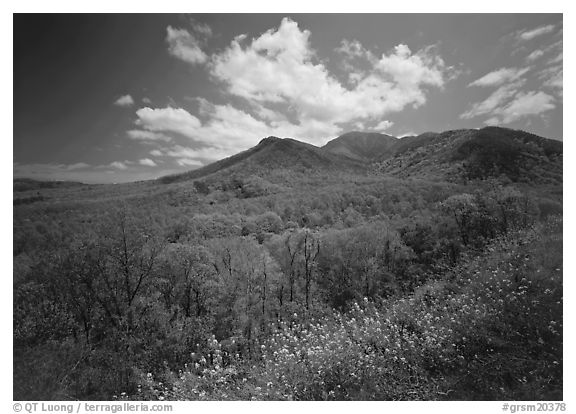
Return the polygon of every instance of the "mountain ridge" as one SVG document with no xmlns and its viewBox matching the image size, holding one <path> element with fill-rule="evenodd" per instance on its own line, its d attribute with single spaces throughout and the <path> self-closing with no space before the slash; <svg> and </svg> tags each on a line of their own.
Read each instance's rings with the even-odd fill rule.
<svg viewBox="0 0 576 414">
<path fill-rule="evenodd" d="M 396 144 L 399 139 L 390 135 L 374 132 L 350 131 L 330 141 L 321 148 L 326 151 L 336 154 L 343 155 L 361 161 L 369 162 L 379 158 L 388 153 Z"/>
<path fill-rule="evenodd" d="M 400 138 L 375 132 L 350 131 L 331 140 L 321 147 L 290 138 L 265 137 L 255 146 L 197 169 L 150 180 L 150 184 L 157 183 L 165 184 L 193 180 L 203 180 L 210 177 L 213 182 L 227 176 L 244 176 L 257 175 L 264 177 L 282 171 L 304 173 L 322 172 L 335 175 L 339 173 L 390 175 L 399 178 L 410 177 L 457 182 L 503 176 L 513 181 L 525 181 L 547 183 L 562 183 L 563 141 L 546 138 L 524 131 L 492 126 L 479 129 L 460 129 L 441 132 L 426 132 L 422 134 Z M 14 178 L 14 191 L 83 185 L 81 183 L 40 181 Z"/>
<path fill-rule="evenodd" d="M 399 178 L 413 177 L 457 182 L 494 177 L 505 176 L 512 181 L 560 182 L 562 178 L 562 142 L 538 136 L 524 131 L 498 127 L 487 127 L 480 129 L 464 129 L 450 130 L 439 133 L 429 132 L 399 139 L 382 133 L 353 131 L 342 134 L 320 147 L 290 138 L 280 138 L 272 136 L 264 138 L 254 147 L 196 170 L 158 179 L 164 183 L 191 180 L 231 174 L 264 176 L 276 170 L 342 172 L 367 174 L 374 173 L 395 176 Z"/>
<path fill-rule="evenodd" d="M 221 174 L 227 174 L 252 175 L 272 170 L 282 169 L 304 171 L 326 170 L 333 171 L 350 171 L 363 174 L 367 169 L 366 165 L 356 160 L 337 154 L 327 152 L 316 146 L 290 138 L 281 138 L 270 136 L 263 139 L 254 147 L 213 163 L 201 168 L 178 174 L 162 177 L 157 180 L 163 184 L 204 178 Z"/>
</svg>

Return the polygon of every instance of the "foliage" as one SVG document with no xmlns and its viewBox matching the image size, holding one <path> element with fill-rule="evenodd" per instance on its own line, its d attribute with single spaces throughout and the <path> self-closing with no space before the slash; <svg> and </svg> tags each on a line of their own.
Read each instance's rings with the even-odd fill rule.
<svg viewBox="0 0 576 414">
<path fill-rule="evenodd" d="M 168 386 L 149 380 L 143 386 L 153 395 L 171 399 L 367 400 L 502 399 L 536 400 L 561 399 L 562 335 L 562 318 L 561 255 L 546 258 L 541 251 L 559 251 L 558 223 L 551 222 L 552 233 L 540 227 L 495 240 L 484 255 L 464 263 L 442 280 L 428 282 L 407 297 L 375 302 L 365 299 L 345 313 L 337 313 L 309 322 L 298 322 L 298 315 L 276 324 L 274 332 L 261 344 L 259 356 L 251 366 L 237 356 L 224 365 L 219 357 L 221 345 L 213 339 L 216 358 L 210 363 L 204 358 L 184 371 Z"/>
<path fill-rule="evenodd" d="M 121 187 L 78 186 L 41 188 L 43 199 L 14 206 L 14 396 L 22 399 L 280 399 L 529 399 L 558 398 L 561 387 L 561 253 L 561 231 L 554 215 L 561 212 L 561 197 L 552 186 L 545 190 L 486 181 L 466 185 L 343 173 L 306 173 L 280 168 L 263 177 L 256 172 L 226 176 L 211 176 L 195 182 L 178 179 L 172 185 L 137 183 Z M 36 188 L 19 192 L 19 198 L 36 197 Z M 310 160 L 319 154 L 308 148 Z"/>
</svg>

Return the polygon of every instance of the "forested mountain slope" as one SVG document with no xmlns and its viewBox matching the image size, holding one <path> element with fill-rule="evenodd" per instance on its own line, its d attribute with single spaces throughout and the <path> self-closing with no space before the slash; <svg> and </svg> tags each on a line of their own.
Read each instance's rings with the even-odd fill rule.
<svg viewBox="0 0 576 414">
<path fill-rule="evenodd" d="M 216 174 L 220 177 L 229 176 L 235 174 L 246 176 L 254 174 L 266 175 L 270 170 L 287 170 L 299 172 L 305 171 L 311 173 L 318 171 L 340 171 L 358 173 L 363 173 L 366 169 L 362 163 L 337 154 L 321 151 L 318 147 L 288 138 L 267 137 L 256 146 L 240 153 L 208 165 L 199 169 L 182 174 L 164 177 L 159 180 L 163 183 L 182 181 L 202 178 Z"/>
<path fill-rule="evenodd" d="M 353 159 L 361 161 L 368 162 L 384 158 L 390 155 L 390 151 L 397 145 L 398 139 L 389 135 L 378 133 L 352 131 L 344 134 L 330 141 L 321 148 L 324 150 L 336 154 L 340 154 Z"/>
<path fill-rule="evenodd" d="M 497 128 L 443 132 L 396 140 L 376 161 L 350 157 L 290 139 L 266 138 L 252 149 L 194 171 L 153 181 L 113 185 L 56 186 L 42 183 L 23 188 L 15 181 L 13 227 L 14 400 L 107 399 L 286 399 L 356 400 L 361 399 L 562 399 L 562 144 L 520 132 Z"/>
<path fill-rule="evenodd" d="M 495 127 L 487 127 L 479 130 L 457 130 L 400 139 L 392 150 L 392 155 L 386 156 L 376 165 L 380 172 L 401 177 L 416 177 L 454 181 L 460 181 L 504 177 L 513 182 L 527 182 L 537 184 L 562 184 L 562 142 L 544 138 L 521 131 Z"/>
</svg>

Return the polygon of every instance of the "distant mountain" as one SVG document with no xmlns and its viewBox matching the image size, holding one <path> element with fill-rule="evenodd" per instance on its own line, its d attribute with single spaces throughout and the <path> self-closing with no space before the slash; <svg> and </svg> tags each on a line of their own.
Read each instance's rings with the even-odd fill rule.
<svg viewBox="0 0 576 414">
<path fill-rule="evenodd" d="M 411 176 L 452 181 L 471 180 L 505 176 L 512 181 L 555 184 L 562 183 L 562 171 L 563 149 L 562 142 L 545 138 L 522 131 L 498 127 L 487 127 L 478 130 L 474 129 L 454 130 L 438 133 L 428 133 L 417 136 L 402 138 L 376 165 L 380 172 L 401 177 Z"/>
<path fill-rule="evenodd" d="M 549 184 L 562 184 L 563 142 L 540 137 L 523 131 L 497 127 L 487 127 L 478 130 L 474 129 L 451 130 L 440 133 L 429 132 L 399 139 L 380 133 L 348 132 L 329 142 L 321 148 L 289 138 L 268 137 L 252 148 L 199 169 L 180 174 L 160 178 L 159 182 L 166 183 L 209 178 L 214 181 L 235 176 L 244 177 L 255 175 L 265 178 L 282 171 L 365 174 L 369 172 L 395 176 L 400 178 L 413 177 L 426 179 L 459 182 L 497 177 L 507 177 L 510 181 Z"/>
<path fill-rule="evenodd" d="M 372 161 L 384 158 L 398 142 L 399 140 L 392 136 L 380 133 L 352 131 L 344 134 L 328 142 L 322 149 L 330 153 L 342 155 L 360 161 Z"/>
<path fill-rule="evenodd" d="M 36 180 L 28 178 L 13 178 L 13 192 L 21 192 L 25 191 L 46 189 L 61 188 L 66 188 L 83 186 L 87 185 L 79 182 L 65 181 L 46 181 Z"/>
<path fill-rule="evenodd" d="M 255 147 L 195 170 L 180 174 L 163 177 L 158 180 L 163 183 L 167 183 L 192 180 L 208 177 L 237 175 L 242 176 L 257 175 L 266 176 L 269 172 L 277 170 L 287 170 L 304 172 L 321 171 L 347 171 L 361 173 L 367 170 L 365 164 L 350 158 L 324 151 L 316 146 L 288 138 L 279 138 L 270 136 L 264 139 Z"/>
</svg>

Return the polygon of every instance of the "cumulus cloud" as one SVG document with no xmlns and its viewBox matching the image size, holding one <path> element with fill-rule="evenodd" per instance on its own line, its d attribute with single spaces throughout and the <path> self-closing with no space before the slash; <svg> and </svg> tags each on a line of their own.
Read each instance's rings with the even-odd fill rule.
<svg viewBox="0 0 576 414">
<path fill-rule="evenodd" d="M 185 29 L 172 28 L 174 27 L 168 25 L 167 30 L 166 41 L 168 44 L 168 50 L 171 55 L 190 64 L 201 64 L 206 62 L 208 58 L 205 52 L 202 51 L 201 47 L 201 43 L 197 37 Z"/>
<path fill-rule="evenodd" d="M 125 162 L 117 161 L 113 161 L 115 162 L 111 162 L 108 166 L 116 169 L 125 170 L 128 168 Z"/>
<path fill-rule="evenodd" d="M 161 151 L 162 155 L 172 157 L 182 166 L 219 159 L 231 155 L 254 145 L 267 135 L 290 137 L 317 144 L 322 144 L 341 133 L 343 124 L 381 120 L 386 114 L 425 104 L 429 89 L 443 89 L 449 71 L 436 49 L 430 47 L 413 52 L 403 43 L 377 57 L 356 41 L 342 41 L 339 51 L 348 58 L 365 58 L 364 65 L 369 65 L 369 70 L 356 69 L 350 73 L 351 88 L 343 84 L 329 72 L 310 45 L 310 31 L 300 29 L 295 21 L 284 18 L 278 28 L 271 29 L 251 40 L 245 35 L 237 36 L 230 44 L 219 52 L 207 57 L 201 49 L 202 43 L 201 36 L 210 36 L 211 32 L 190 31 L 168 27 L 168 45 L 171 54 L 192 64 L 205 63 L 212 79 L 224 87 L 226 93 L 242 99 L 246 106 L 243 110 L 231 104 L 217 105 L 199 98 L 199 118 L 182 108 L 170 107 L 152 109 L 147 106 L 136 111 L 138 128 L 131 132 L 135 139 L 157 139 L 156 134 L 177 133 L 190 139 L 190 145 L 173 147 Z M 383 130 L 392 124 L 382 121 L 378 127 Z"/>
<path fill-rule="evenodd" d="M 154 149 L 150 151 L 150 155 L 155 156 L 163 156 L 164 154 L 161 150 L 157 149 Z"/>
<path fill-rule="evenodd" d="M 191 137 L 195 135 L 195 131 L 201 126 L 200 120 L 182 108 L 174 108 L 170 107 L 155 109 L 146 107 L 135 111 L 138 118 L 137 124 L 148 131 L 157 132 L 172 132 Z"/>
<path fill-rule="evenodd" d="M 441 88 L 444 84 L 444 62 L 440 57 L 429 55 L 427 50 L 414 53 L 405 45 L 399 45 L 392 51 L 375 60 L 371 71 L 367 74 L 357 73 L 356 84 L 353 89 L 348 89 L 329 73 L 326 67 L 315 59 L 315 53 L 309 45 L 310 32 L 299 28 L 297 23 L 285 17 L 277 30 L 271 29 L 249 43 L 244 35 L 233 40 L 230 46 L 221 53 L 214 56 L 211 71 L 212 75 L 226 85 L 229 93 L 246 99 L 264 103 L 287 103 L 292 107 L 301 123 L 310 121 L 342 123 L 354 120 L 372 118 L 401 110 L 410 105 L 415 107 L 426 103 L 425 90 L 432 87 Z M 345 49 L 352 54 L 363 53 L 361 45 L 357 42 L 345 43 Z"/>
<path fill-rule="evenodd" d="M 363 45 L 357 40 L 350 41 L 346 39 L 342 39 L 340 46 L 335 50 L 340 53 L 349 59 L 360 58 L 365 58 L 369 60 L 374 60 L 374 55 L 369 50 L 365 49 Z"/>
<path fill-rule="evenodd" d="M 521 40 L 526 41 L 531 40 L 542 35 L 549 33 L 553 31 L 555 27 L 554 25 L 543 25 L 534 29 L 522 31 L 518 33 L 518 38 Z"/>
<path fill-rule="evenodd" d="M 188 24 L 191 28 L 191 30 L 203 39 L 206 39 L 212 36 L 212 30 L 210 26 L 206 23 L 201 22 L 191 16 L 188 16 Z"/>
<path fill-rule="evenodd" d="M 162 133 L 146 130 L 133 129 L 127 131 L 127 136 L 131 139 L 135 140 L 150 141 L 163 141 L 167 142 L 171 140 L 170 137 Z"/>
<path fill-rule="evenodd" d="M 376 125 L 375 130 L 378 130 L 383 131 L 389 129 L 393 124 L 393 122 L 388 120 L 383 120 L 385 121 L 382 121 Z"/>
<path fill-rule="evenodd" d="M 164 151 L 163 155 L 177 158 L 198 159 L 213 161 L 231 155 L 254 145 L 265 136 L 272 135 L 283 136 L 304 139 L 304 137 L 330 137 L 341 131 L 332 125 L 327 126 L 322 123 L 318 123 L 313 120 L 297 124 L 293 124 L 286 120 L 276 121 L 268 123 L 230 105 L 215 105 L 203 100 L 202 111 L 208 120 L 203 124 L 195 117 L 183 109 L 165 108 L 138 110 L 136 113 L 139 118 L 137 122 L 141 127 L 153 132 L 176 132 L 190 139 L 195 149 L 179 146 L 174 147 L 171 151 Z"/>
<path fill-rule="evenodd" d="M 514 81 L 520 78 L 530 70 L 529 68 L 502 68 L 497 70 L 493 71 L 470 83 L 469 86 L 479 86 L 483 87 L 496 86 L 500 85 L 506 82 Z"/>
<path fill-rule="evenodd" d="M 134 103 L 134 101 L 131 95 L 127 94 L 128 95 L 124 95 L 118 98 L 114 103 L 117 106 L 125 107 L 129 107 L 133 105 Z"/>
<path fill-rule="evenodd" d="M 176 145 L 166 150 L 165 155 L 167 156 L 184 159 L 215 159 L 222 158 L 228 155 L 224 153 L 219 153 L 215 148 L 211 147 L 198 148 L 196 149 L 180 145 Z"/>
<path fill-rule="evenodd" d="M 201 166 L 212 161 L 224 158 L 230 155 L 228 151 L 211 147 L 205 147 L 196 149 L 179 145 L 176 145 L 171 148 L 167 149 L 164 155 L 174 158 L 180 166 Z"/>
<path fill-rule="evenodd" d="M 143 158 L 145 159 L 140 159 L 138 162 L 140 165 L 154 167 L 158 165 L 152 160 L 148 158 Z"/>
</svg>

